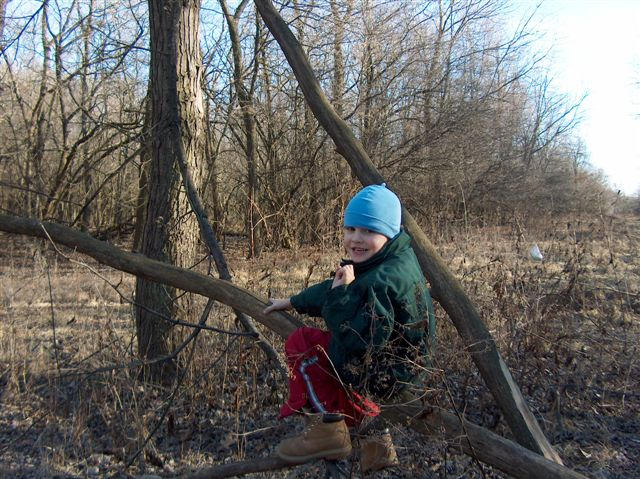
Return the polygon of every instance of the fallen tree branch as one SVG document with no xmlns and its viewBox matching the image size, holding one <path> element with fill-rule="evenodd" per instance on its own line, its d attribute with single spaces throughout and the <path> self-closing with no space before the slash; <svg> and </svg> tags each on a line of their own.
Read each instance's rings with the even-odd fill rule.
<svg viewBox="0 0 640 479">
<path fill-rule="evenodd" d="M 435 437 L 442 437 L 454 448 L 517 478 L 524 479 L 586 479 L 585 476 L 533 452 L 484 428 L 465 420 L 461 420 L 455 415 L 443 410 L 435 408 L 423 409 L 417 405 L 394 405 L 383 409 L 382 417 L 394 423 L 407 426 L 424 435 Z M 187 473 L 183 473 L 180 477 L 184 479 L 219 479 L 253 473 L 283 469 L 293 465 L 275 456 L 270 456 L 240 462 L 218 465 Z M 312 462 L 318 459 L 298 463 Z"/>
<path fill-rule="evenodd" d="M 553 461 L 547 459 L 525 448 L 486 429 L 465 420 L 461 421 L 457 416 L 441 409 L 431 408 L 425 410 L 417 405 L 394 405 L 383 409 L 382 417 L 394 423 L 407 426 L 424 435 L 435 437 L 442 437 L 454 448 L 517 478 L 524 479 L 587 479 L 583 475 Z M 293 465 L 273 455 L 250 460 L 218 465 L 187 473 L 183 473 L 180 477 L 184 479 L 219 479 L 253 473 L 283 469 Z M 298 463 L 312 462 L 318 459 Z"/>
<path fill-rule="evenodd" d="M 408 426 L 416 431 L 429 436 L 444 437 L 450 445 L 455 446 L 462 452 L 513 476 L 522 479 L 586 479 L 586 477 L 562 465 L 548 459 L 516 443 L 468 421 L 460 419 L 455 415 L 439 408 L 430 408 L 426 410 L 418 405 L 394 405 L 383 410 L 382 416 L 394 423 Z"/>
<path fill-rule="evenodd" d="M 59 224 L 0 214 L 0 231 L 17 234 L 23 234 L 52 240 L 58 243 L 74 249 L 91 257 L 101 263 L 125 272 L 217 300 L 252 317 L 280 335 L 284 337 L 303 325 L 301 321 L 288 314 L 276 311 L 266 315 L 262 312 L 267 305 L 266 300 L 245 289 L 225 281 L 172 265 L 148 258 L 138 253 L 129 253 L 106 242 L 100 241 L 88 235 Z"/>
<path fill-rule="evenodd" d="M 125 302 L 134 306 L 142 308 L 174 326 L 183 326 L 199 330 L 205 330 L 227 335 L 253 337 L 257 338 L 256 333 L 249 331 L 238 331 L 226 330 L 204 324 L 196 323 L 174 319 L 134 301 L 119 291 L 118 286 L 111 283 L 108 278 L 92 267 L 84 262 L 73 259 L 61 251 L 53 240 L 47 234 L 47 237 L 57 254 L 69 261 L 89 270 L 112 288 L 119 297 L 121 302 Z M 128 367 L 141 366 L 145 366 L 172 359 L 176 359 L 179 347 L 170 354 L 145 361 L 139 360 L 131 363 Z"/>
<path fill-rule="evenodd" d="M 279 470 L 293 466 L 276 456 L 268 456 L 249 460 L 214 466 L 189 473 L 184 473 L 179 477 L 185 479 L 217 479 L 243 475 L 253 473 Z"/>
<path fill-rule="evenodd" d="M 196 272 L 157 261 L 136 253 L 129 253 L 105 242 L 94 239 L 88 235 L 57 224 L 0 214 L 0 231 L 49 239 L 88 255 L 100 262 L 113 268 L 214 299 L 245 313 L 257 320 L 283 337 L 302 325 L 300 321 L 289 315 L 279 312 L 264 315 L 265 300 L 238 286 Z M 454 415 L 442 410 L 432 410 L 426 413 L 420 406 L 404 405 L 392 405 L 384 408 L 383 416 L 396 423 L 406 425 L 424 434 L 443 436 L 468 454 L 475 455 L 478 459 L 518 478 L 553 479 L 557 478 L 584 479 L 583 476 L 468 421 L 463 422 Z M 277 458 L 270 457 L 209 468 L 198 472 L 192 476 L 200 479 L 222 477 L 283 468 L 291 465 Z"/>
</svg>

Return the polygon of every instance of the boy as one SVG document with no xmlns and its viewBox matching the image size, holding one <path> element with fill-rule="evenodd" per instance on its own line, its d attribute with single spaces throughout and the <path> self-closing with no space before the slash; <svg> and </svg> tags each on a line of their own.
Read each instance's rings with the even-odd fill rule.
<svg viewBox="0 0 640 479">
<path fill-rule="evenodd" d="M 284 440 L 277 448 L 277 454 L 283 459 L 294 462 L 323 457 L 331 459 L 345 458 L 352 450 L 347 426 L 358 426 L 366 416 L 377 416 L 380 408 L 366 396 L 384 401 L 396 396 L 417 379 L 424 370 L 429 343 L 434 338 L 435 326 L 432 302 L 408 235 L 401 230 L 401 207 L 398 197 L 383 184 L 365 187 L 352 198 L 345 211 L 343 245 L 349 257 L 336 271 L 334 277 L 306 289 L 288 299 L 274 299 L 264 312 L 294 308 L 299 313 L 323 318 L 329 331 L 303 327 L 291 334 L 284 345 L 291 371 L 288 401 L 281 407 L 281 418 L 312 406 L 321 416 L 301 436 Z M 396 463 L 395 451 L 388 435 L 369 448 L 365 440 L 361 452 L 362 470 L 377 469 Z"/>
</svg>

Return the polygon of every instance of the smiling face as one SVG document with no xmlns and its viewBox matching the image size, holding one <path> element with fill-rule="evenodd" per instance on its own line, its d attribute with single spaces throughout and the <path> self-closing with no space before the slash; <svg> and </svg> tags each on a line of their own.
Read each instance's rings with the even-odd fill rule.
<svg viewBox="0 0 640 479">
<path fill-rule="evenodd" d="M 386 236 L 371 230 L 365 228 L 345 226 L 344 233 L 343 244 L 351 260 L 355 263 L 360 263 L 369 259 L 381 250 L 389 239 Z"/>
</svg>

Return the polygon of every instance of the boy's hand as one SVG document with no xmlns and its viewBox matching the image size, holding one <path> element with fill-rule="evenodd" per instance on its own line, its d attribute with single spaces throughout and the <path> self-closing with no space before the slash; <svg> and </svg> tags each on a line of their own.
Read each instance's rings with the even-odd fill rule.
<svg viewBox="0 0 640 479">
<path fill-rule="evenodd" d="M 341 285 L 347 285 L 355 280 L 355 275 L 353 265 L 349 264 L 337 269 L 335 273 L 331 289 L 333 289 Z"/>
<path fill-rule="evenodd" d="M 270 298 L 270 305 L 263 310 L 263 314 L 268 314 L 273 311 L 282 310 L 289 310 L 293 308 L 291 304 L 290 299 L 282 299 Z"/>
</svg>

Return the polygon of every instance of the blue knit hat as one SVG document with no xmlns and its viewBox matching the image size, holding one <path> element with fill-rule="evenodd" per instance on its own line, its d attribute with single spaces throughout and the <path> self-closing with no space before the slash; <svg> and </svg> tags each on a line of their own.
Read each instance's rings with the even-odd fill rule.
<svg viewBox="0 0 640 479">
<path fill-rule="evenodd" d="M 401 206 L 398 197 L 383 184 L 381 185 L 370 185 L 360 190 L 350 201 L 347 206 L 345 211 L 344 222 L 344 227 L 357 227 L 366 228 L 384 235 L 389 238 L 393 238 L 400 232 L 401 216 Z"/>
</svg>

